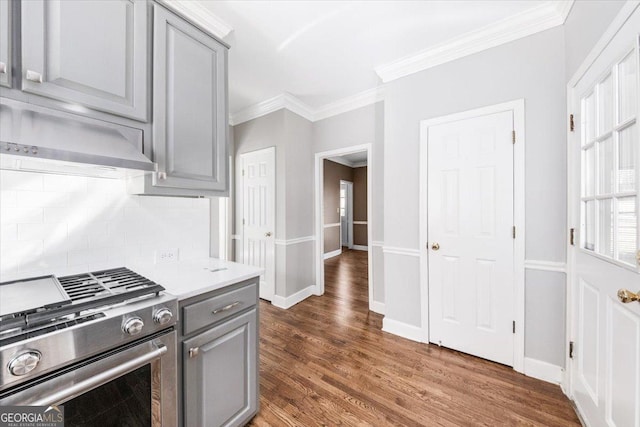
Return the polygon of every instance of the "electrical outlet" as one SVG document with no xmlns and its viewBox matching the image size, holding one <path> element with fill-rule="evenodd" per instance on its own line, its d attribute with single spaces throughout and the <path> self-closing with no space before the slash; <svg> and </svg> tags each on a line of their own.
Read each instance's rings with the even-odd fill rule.
<svg viewBox="0 0 640 427">
<path fill-rule="evenodd" d="M 178 248 L 173 248 L 169 249 L 157 250 L 155 253 L 155 263 L 163 263 L 174 262 L 178 261 Z"/>
</svg>

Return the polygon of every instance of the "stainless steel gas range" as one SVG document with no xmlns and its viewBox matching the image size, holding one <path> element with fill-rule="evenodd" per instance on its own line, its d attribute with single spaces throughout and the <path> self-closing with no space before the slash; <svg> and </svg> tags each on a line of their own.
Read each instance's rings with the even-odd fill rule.
<svg viewBox="0 0 640 427">
<path fill-rule="evenodd" d="M 0 406 L 15 405 L 43 406 L 64 405 L 65 426 L 86 425 L 177 426 L 176 397 L 176 348 L 175 315 L 178 311 L 176 298 L 164 293 L 164 288 L 126 268 L 119 268 L 58 278 L 50 276 L 0 283 Z"/>
</svg>

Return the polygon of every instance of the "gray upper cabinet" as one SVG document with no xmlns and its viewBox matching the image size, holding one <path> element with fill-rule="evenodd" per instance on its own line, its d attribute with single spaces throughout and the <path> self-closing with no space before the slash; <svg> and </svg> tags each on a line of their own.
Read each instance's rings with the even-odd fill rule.
<svg viewBox="0 0 640 427">
<path fill-rule="evenodd" d="M 153 92 L 153 156 L 159 171 L 153 178 L 153 187 L 194 190 L 206 193 L 227 192 L 227 131 L 227 47 L 181 18 L 161 6 L 154 5 L 153 67 L 154 71 Z"/>
<path fill-rule="evenodd" d="M 52 0 L 23 0 L 21 14 L 22 90 L 31 93 L 142 121 L 148 121 L 148 29 L 149 11 L 147 2 L 142 0 L 80 1 Z"/>
<path fill-rule="evenodd" d="M 216 427 L 223 426 L 227 427 L 244 425 L 257 410 L 258 397 L 257 380 L 258 361 L 257 356 L 257 317 L 255 308 L 248 312 L 221 324 L 195 337 L 183 342 L 184 378 L 184 423 L 186 427 Z"/>
<path fill-rule="evenodd" d="M 0 0 L 0 86 L 10 87 L 12 79 L 11 43 L 12 39 L 11 12 L 11 0 Z"/>
</svg>

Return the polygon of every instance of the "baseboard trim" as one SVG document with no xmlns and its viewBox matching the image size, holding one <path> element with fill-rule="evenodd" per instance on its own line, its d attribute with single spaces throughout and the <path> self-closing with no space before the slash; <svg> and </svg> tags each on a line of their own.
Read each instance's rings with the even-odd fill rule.
<svg viewBox="0 0 640 427">
<path fill-rule="evenodd" d="M 426 342 L 422 328 L 384 317 L 383 321 L 383 325 L 382 330 L 389 333 L 411 340 L 419 342 Z"/>
<path fill-rule="evenodd" d="M 370 311 L 372 311 L 379 314 L 385 314 L 385 304 L 382 302 L 376 301 L 372 301 L 370 305 Z"/>
<path fill-rule="evenodd" d="M 284 297 L 276 295 L 275 294 L 272 300 L 272 305 L 284 309 L 288 309 L 312 295 L 314 294 L 315 286 L 312 285 L 299 291 L 288 297 Z"/>
<path fill-rule="evenodd" d="M 353 245 L 353 250 L 366 251 L 368 251 L 368 246 L 358 245 Z"/>
<path fill-rule="evenodd" d="M 531 377 L 555 384 L 561 384 L 564 370 L 559 366 L 535 359 L 524 357 L 524 374 Z"/>
<path fill-rule="evenodd" d="M 342 254 L 342 249 L 340 249 L 330 252 L 324 254 L 324 260 L 338 256 Z"/>
</svg>

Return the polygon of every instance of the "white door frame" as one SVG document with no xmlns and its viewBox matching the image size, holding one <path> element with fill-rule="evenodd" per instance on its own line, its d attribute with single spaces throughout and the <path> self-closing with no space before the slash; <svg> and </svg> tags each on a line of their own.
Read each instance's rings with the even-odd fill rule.
<svg viewBox="0 0 640 427">
<path fill-rule="evenodd" d="M 513 111 L 514 129 L 516 133 L 516 142 L 514 146 L 514 224 L 517 230 L 514 248 L 514 310 L 516 326 L 514 337 L 514 350 L 513 369 L 519 372 L 524 372 L 525 303 L 524 296 L 525 271 L 524 267 L 525 261 L 525 102 L 523 98 L 513 101 L 421 121 L 420 126 L 420 231 L 420 275 L 422 322 L 421 327 L 425 342 L 429 342 L 429 320 L 428 316 L 429 304 L 428 294 L 429 290 L 429 284 L 428 275 L 429 271 L 427 243 L 429 239 L 428 234 L 427 206 L 428 194 L 428 151 L 427 147 L 429 127 L 462 120 L 508 111 Z"/>
<path fill-rule="evenodd" d="M 573 108 L 578 98 L 576 91 L 576 86 L 609 44 L 629 18 L 640 5 L 640 0 L 628 0 L 624 5 L 573 75 L 567 85 L 567 111 L 567 117 L 574 113 Z M 577 135 L 567 125 L 567 230 L 575 229 L 574 239 L 579 242 L 579 224 L 574 223 L 573 219 L 576 214 L 575 207 L 572 202 L 578 195 L 580 183 L 575 182 L 576 173 L 582 165 L 574 161 L 572 151 L 575 147 Z M 566 299 L 567 303 L 566 312 L 566 330 L 567 346 L 569 341 L 575 341 L 576 329 L 577 325 L 574 324 L 574 314 L 577 309 L 574 305 L 575 287 L 575 260 L 574 251 L 567 247 L 567 266 Z M 574 393 L 572 379 L 573 364 L 568 351 L 565 351 L 565 372 L 561 385 L 565 394 L 573 399 Z"/>
<path fill-rule="evenodd" d="M 352 250 L 354 245 L 353 228 L 353 182 L 345 180 L 340 180 L 340 185 L 345 184 L 347 187 L 347 193 L 346 209 L 347 211 L 346 220 L 348 232 L 348 236 L 347 247 Z M 342 220 L 340 217 L 340 242 L 342 247 Z"/>
<path fill-rule="evenodd" d="M 373 226 L 374 222 L 372 218 L 372 184 L 373 168 L 372 143 L 359 145 L 321 152 L 315 154 L 315 234 L 316 246 L 315 261 L 316 281 L 314 295 L 323 295 L 325 290 L 324 281 L 324 235 L 323 212 L 324 205 L 323 200 L 324 185 L 323 184 L 324 174 L 323 161 L 329 158 L 366 151 L 367 155 L 367 222 L 368 245 L 371 246 Z M 373 276 L 373 261 L 372 252 L 371 247 L 368 253 L 368 288 L 369 310 L 373 311 L 373 287 L 374 283 Z"/>
</svg>

